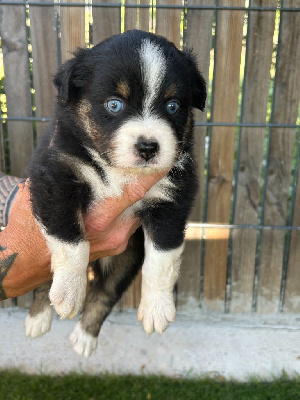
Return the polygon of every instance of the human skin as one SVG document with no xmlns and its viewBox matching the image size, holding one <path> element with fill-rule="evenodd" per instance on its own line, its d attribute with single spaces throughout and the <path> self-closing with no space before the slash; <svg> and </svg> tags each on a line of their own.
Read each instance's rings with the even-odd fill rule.
<svg viewBox="0 0 300 400">
<path fill-rule="evenodd" d="M 34 217 L 32 211 L 29 188 L 31 182 L 27 181 L 23 184 L 19 184 L 19 190 L 14 200 L 9 213 L 9 221 L 7 226 L 0 234 L 0 300 L 19 296 L 49 281 L 52 277 L 50 265 L 51 257 L 44 237 L 37 222 Z M 86 234 L 90 244 L 90 262 L 102 257 L 120 254 L 126 249 L 129 238 L 133 234 L 140 224 L 137 218 L 124 216 L 124 211 L 132 205 L 143 198 L 149 189 L 165 175 L 166 171 L 161 173 L 139 177 L 135 182 L 125 186 L 121 197 L 115 198 L 109 198 L 94 206 L 84 218 Z"/>
</svg>

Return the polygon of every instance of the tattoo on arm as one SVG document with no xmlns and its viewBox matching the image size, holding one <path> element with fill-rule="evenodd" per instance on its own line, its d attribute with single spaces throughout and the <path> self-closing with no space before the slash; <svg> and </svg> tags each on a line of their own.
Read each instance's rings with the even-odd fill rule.
<svg viewBox="0 0 300 400">
<path fill-rule="evenodd" d="M 24 182 L 24 179 L 6 175 L 0 171 L 0 226 L 3 227 L 7 225 L 10 208 L 15 196 L 19 189 L 19 183 Z M 7 297 L 3 287 L 3 282 L 10 269 L 14 262 L 18 254 L 14 253 L 3 258 L 1 253 L 8 248 L 0 246 L 0 301 L 5 300 Z"/>
<path fill-rule="evenodd" d="M 9 211 L 16 194 L 19 189 L 19 184 L 25 181 L 24 179 L 11 176 L 5 174 L 0 171 L 0 226 L 6 226 L 8 222 Z"/>
<path fill-rule="evenodd" d="M 1 258 L 1 252 L 3 252 L 7 248 L 0 245 L 0 301 L 5 300 L 7 297 L 4 290 L 3 286 L 3 282 L 10 268 L 13 264 L 18 254 L 14 253 L 2 259 Z"/>
</svg>

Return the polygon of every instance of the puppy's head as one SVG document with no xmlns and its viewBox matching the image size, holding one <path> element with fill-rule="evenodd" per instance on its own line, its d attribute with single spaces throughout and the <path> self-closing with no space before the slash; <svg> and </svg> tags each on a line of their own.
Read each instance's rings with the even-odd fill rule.
<svg viewBox="0 0 300 400">
<path fill-rule="evenodd" d="M 192 108 L 204 109 L 206 97 L 206 87 L 205 82 L 198 70 L 194 57 L 190 51 L 179 51 L 172 43 L 161 37 L 141 31 L 129 31 L 121 35 L 114 36 L 90 49 L 80 49 L 71 60 L 64 64 L 56 76 L 54 81 L 58 89 L 58 100 L 63 112 L 73 119 L 82 135 L 89 139 L 92 146 L 106 162 L 115 167 L 138 173 L 148 173 L 171 168 L 184 150 L 191 146 L 193 120 Z"/>
</svg>

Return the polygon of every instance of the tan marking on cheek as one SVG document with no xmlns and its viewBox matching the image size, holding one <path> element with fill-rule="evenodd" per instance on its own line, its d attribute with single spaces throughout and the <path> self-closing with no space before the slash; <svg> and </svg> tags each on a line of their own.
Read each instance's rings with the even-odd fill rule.
<svg viewBox="0 0 300 400">
<path fill-rule="evenodd" d="M 125 81 L 120 81 L 118 84 L 117 89 L 118 93 L 125 99 L 128 99 L 130 94 L 130 89 L 128 85 Z"/>
<path fill-rule="evenodd" d="M 97 125 L 90 117 L 92 107 L 90 102 L 88 100 L 84 99 L 79 103 L 78 110 L 78 118 L 77 122 L 80 126 L 84 128 L 85 131 L 88 135 L 94 141 L 98 139 L 100 134 L 100 129 Z"/>
<path fill-rule="evenodd" d="M 168 99 L 176 97 L 177 93 L 177 88 L 175 84 L 172 84 L 167 90 L 164 97 L 166 99 Z"/>
<path fill-rule="evenodd" d="M 188 116 L 187 121 L 185 125 L 184 133 L 183 138 L 184 140 L 188 140 L 187 139 L 190 134 L 193 127 L 193 118 L 191 112 Z"/>
</svg>

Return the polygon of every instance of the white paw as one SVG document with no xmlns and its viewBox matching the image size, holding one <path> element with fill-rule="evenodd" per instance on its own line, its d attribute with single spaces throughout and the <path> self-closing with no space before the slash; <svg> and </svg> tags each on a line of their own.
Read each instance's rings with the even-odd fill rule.
<svg viewBox="0 0 300 400">
<path fill-rule="evenodd" d="M 87 280 L 85 270 L 83 274 L 78 273 L 69 271 L 64 269 L 57 269 L 54 274 L 53 281 L 49 294 L 51 304 L 55 309 L 62 319 L 68 318 L 73 319 L 80 310 L 83 304 L 86 293 Z"/>
<path fill-rule="evenodd" d="M 82 327 L 80 322 L 78 322 L 69 338 L 75 352 L 82 356 L 89 357 L 91 354 L 97 347 L 98 342 L 98 338 L 91 335 L 85 331 Z"/>
<path fill-rule="evenodd" d="M 43 335 L 51 329 L 52 318 L 53 314 L 53 310 L 51 306 L 49 305 L 50 306 L 45 306 L 44 310 L 33 317 L 29 315 L 28 314 L 25 320 L 25 330 L 26 336 L 31 338 L 33 339 L 42 335 Z"/>
<path fill-rule="evenodd" d="M 147 294 L 143 295 L 138 310 L 138 320 L 142 321 L 145 332 L 149 334 L 155 331 L 161 334 L 167 327 L 169 323 L 174 321 L 176 315 L 176 311 L 172 292 L 166 291 L 156 292 L 148 291 Z"/>
</svg>

